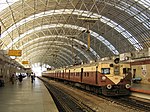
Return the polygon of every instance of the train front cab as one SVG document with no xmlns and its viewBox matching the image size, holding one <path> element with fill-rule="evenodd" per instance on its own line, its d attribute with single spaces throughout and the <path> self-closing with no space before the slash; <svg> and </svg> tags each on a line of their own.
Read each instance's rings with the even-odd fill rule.
<svg viewBox="0 0 150 112">
<path fill-rule="evenodd" d="M 99 71 L 100 69 L 99 73 L 100 73 L 99 77 L 100 81 L 99 79 L 99 84 L 102 88 L 102 94 L 106 95 L 107 96 L 115 96 L 124 95 L 128 95 L 130 94 L 130 90 L 129 90 L 131 83 L 131 75 L 132 77 L 130 70 L 130 65 L 128 64 L 115 64 L 101 63 L 103 64 L 99 65 Z"/>
</svg>

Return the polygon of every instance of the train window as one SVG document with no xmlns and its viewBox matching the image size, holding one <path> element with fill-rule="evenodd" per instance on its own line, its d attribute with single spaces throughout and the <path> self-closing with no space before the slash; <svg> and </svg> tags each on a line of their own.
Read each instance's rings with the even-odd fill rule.
<svg viewBox="0 0 150 112">
<path fill-rule="evenodd" d="M 89 77 L 89 72 L 87 72 L 87 77 Z"/>
<path fill-rule="evenodd" d="M 131 69 L 129 68 L 123 68 L 123 74 L 125 74 L 129 73 Z"/>
<path fill-rule="evenodd" d="M 86 76 L 86 71 L 84 74 L 85 78 Z"/>
<path fill-rule="evenodd" d="M 104 74 L 110 74 L 110 68 L 101 68 L 101 73 Z"/>
<path fill-rule="evenodd" d="M 119 72 L 119 66 L 115 66 L 114 69 L 114 73 L 115 75 L 119 75 L 120 70 Z"/>
</svg>

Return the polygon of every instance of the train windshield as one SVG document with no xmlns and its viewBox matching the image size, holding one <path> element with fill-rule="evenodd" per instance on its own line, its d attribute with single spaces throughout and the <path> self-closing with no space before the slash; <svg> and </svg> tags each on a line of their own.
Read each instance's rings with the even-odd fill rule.
<svg viewBox="0 0 150 112">
<path fill-rule="evenodd" d="M 101 68 L 101 73 L 104 74 L 110 74 L 110 68 Z"/>
<path fill-rule="evenodd" d="M 114 75 L 119 75 L 120 71 L 119 68 L 121 67 L 117 66 L 114 66 Z"/>
</svg>

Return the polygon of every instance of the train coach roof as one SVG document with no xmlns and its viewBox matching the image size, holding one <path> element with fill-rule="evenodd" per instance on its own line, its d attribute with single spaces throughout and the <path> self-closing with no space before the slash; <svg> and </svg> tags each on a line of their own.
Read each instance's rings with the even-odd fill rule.
<svg viewBox="0 0 150 112">
<path fill-rule="evenodd" d="M 106 61 L 93 62 L 91 63 L 78 65 L 69 67 L 66 69 L 78 68 L 92 66 L 99 66 L 97 65 L 105 63 L 109 64 L 113 64 L 114 63 L 113 60 L 104 60 Z"/>
</svg>

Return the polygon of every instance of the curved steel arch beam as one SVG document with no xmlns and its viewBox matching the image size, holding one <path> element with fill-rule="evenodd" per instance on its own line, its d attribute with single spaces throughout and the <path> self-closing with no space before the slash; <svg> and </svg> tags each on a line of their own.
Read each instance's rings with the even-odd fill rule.
<svg viewBox="0 0 150 112">
<path fill-rule="evenodd" d="M 47 38 L 56 38 L 56 37 L 60 38 L 67 39 L 67 37 L 58 35 L 52 35 L 48 36 L 44 36 L 39 38 L 37 38 L 26 43 L 20 47 L 18 48 L 20 49 L 25 48 L 23 47 L 27 46 L 32 43 L 39 40 Z M 83 45 L 87 47 L 88 46 L 84 43 L 76 39 L 74 39 L 72 40 L 78 43 L 78 44 Z M 90 52 L 94 54 L 96 56 L 94 57 L 100 58 L 100 56 L 91 48 L 90 47 Z M 87 55 L 85 54 L 84 54 L 82 55 Z"/>
<path fill-rule="evenodd" d="M 36 31 L 40 31 L 40 30 L 52 28 L 61 27 L 70 28 L 82 31 L 87 29 L 85 28 L 73 25 L 67 24 L 63 24 L 59 23 L 61 24 L 53 24 L 47 25 L 43 25 L 39 27 L 37 27 L 26 32 L 27 33 L 22 34 L 18 37 L 16 37 L 13 41 L 13 42 L 8 45 L 4 49 L 5 51 L 8 47 L 9 48 L 19 40 L 23 38 L 28 34 L 32 33 Z M 91 34 L 90 32 L 91 35 L 99 40 L 109 48 L 111 52 L 112 51 L 114 54 L 118 55 L 119 53 L 112 44 L 98 34 L 97 33 L 90 30 Z M 99 56 L 98 53 L 97 56 Z"/>
<path fill-rule="evenodd" d="M 28 34 L 32 33 L 36 31 L 39 31 L 45 29 L 51 28 L 62 27 L 62 26 L 66 28 L 70 28 L 82 31 L 87 29 L 85 28 L 73 25 L 67 24 L 52 24 L 50 25 L 45 25 L 38 27 L 37 26 L 34 30 L 32 29 L 23 34 L 22 34 L 18 37 L 15 38 L 12 43 L 11 43 L 4 48 L 5 51 L 8 47 L 9 48 L 14 44 L 20 39 L 23 38 Z M 90 30 L 91 33 L 90 34 L 94 37 L 96 38 L 108 47 L 110 51 L 111 51 L 115 54 L 118 55 L 119 53 L 112 44 L 105 39 L 101 36 L 95 32 L 94 32 Z M 97 52 L 94 52 L 94 54 L 94 55 L 99 57 L 99 55 L 97 54 L 95 54 Z"/>
<path fill-rule="evenodd" d="M 93 59 L 88 55 L 84 54 L 86 53 L 82 51 L 79 49 L 80 48 L 74 47 L 74 49 L 83 55 L 88 61 L 89 61 Z M 65 43 L 62 44 L 61 42 L 62 45 L 69 46 L 71 47 L 72 46 Z M 58 43 L 61 41 L 54 41 Z M 54 46 L 56 45 L 52 45 L 50 46 Z M 47 40 L 45 43 L 48 42 Z M 51 42 L 50 40 L 49 42 Z M 44 43 L 43 41 L 42 43 Z M 59 45 L 60 45 L 60 44 L 59 43 Z M 28 52 L 29 52 L 29 51 L 28 50 Z"/>
<path fill-rule="evenodd" d="M 45 25 L 38 27 L 37 26 L 34 30 L 30 30 L 23 34 L 22 34 L 18 37 L 13 40 L 13 42 L 6 46 L 4 49 L 5 51 L 8 47 L 9 48 L 19 40 L 22 38 L 23 38 L 28 34 L 32 33 L 36 31 L 39 31 L 45 29 L 52 28 L 61 27 L 70 28 L 82 31 L 85 30 L 86 30 L 86 28 L 80 27 L 74 25 L 66 24 L 53 24 L 49 25 Z M 90 32 L 91 35 L 99 40 L 108 47 L 110 51 L 111 51 L 116 55 L 120 54 L 119 53 L 112 44 L 109 43 L 111 42 L 109 42 L 98 34 L 90 30 L 91 34 Z M 90 51 L 92 51 L 95 56 L 96 57 L 100 58 L 98 54 L 92 49 L 90 47 Z"/>
<path fill-rule="evenodd" d="M 51 62 L 53 67 L 58 68 L 64 66 L 61 62 L 61 60 L 57 60 L 57 63 L 53 64 L 55 63 Z M 52 61 L 52 60 L 51 59 L 51 61 Z M 50 62 L 50 61 L 49 60 L 49 62 Z M 66 66 L 67 66 L 67 65 L 66 64 Z"/>
<path fill-rule="evenodd" d="M 113 28 L 127 39 L 131 44 L 132 45 L 133 45 L 136 50 L 139 49 L 143 49 L 143 48 L 138 41 L 139 40 L 134 39 L 136 38 L 132 36 L 131 33 L 130 33 L 121 26 L 115 22 L 110 19 L 107 18 L 107 17 L 100 15 L 96 13 L 94 13 L 92 14 L 92 12 L 82 10 L 72 9 L 61 9 L 57 10 L 54 10 L 56 11 L 52 10 L 48 11 L 39 13 L 31 16 L 27 18 L 22 20 L 19 22 L 15 24 L 7 30 L 9 32 L 10 32 L 18 27 L 24 24 L 25 23 L 38 18 L 41 17 L 55 15 L 62 13 L 60 14 L 68 14 L 81 15 L 82 13 L 82 16 L 89 17 L 89 12 L 93 18 L 100 18 L 100 21 L 108 25 Z M 92 31 L 94 36 L 94 34 L 98 35 L 101 40 L 100 41 L 106 45 L 109 44 L 108 47 L 111 50 L 114 54 L 117 53 L 119 54 L 113 45 L 111 44 L 105 39 L 101 36 Z M 6 37 L 4 36 L 8 33 L 5 31 L 2 35 L 2 37 Z M 110 45 L 112 48 L 109 47 Z M 125 36 L 129 35 L 128 36 L 128 37 Z M 137 43 L 139 44 L 134 44 Z M 135 42 L 133 43 L 131 42 Z M 128 38 L 129 37 L 131 38 Z M 113 50 L 115 51 L 112 51 Z"/>
<path fill-rule="evenodd" d="M 39 50 L 38 49 L 46 49 L 47 48 L 47 45 L 37 46 L 29 50 L 27 49 L 27 52 L 25 51 L 25 53 L 24 52 L 21 58 L 28 57 L 29 54 L 30 54 L 30 52 L 33 53 L 33 51 Z M 66 54 L 70 59 L 71 60 L 71 58 L 70 58 L 72 54 L 72 52 L 70 50 L 67 49 L 59 46 L 57 46 L 58 47 L 54 46 L 55 48 L 58 48 L 61 49 L 61 51 L 59 53 L 60 53 L 62 50 L 63 54 Z M 77 57 L 78 59 L 82 60 L 80 57 Z M 70 54 L 70 56 L 68 54 Z M 27 53 L 28 53 L 28 54 Z M 86 57 L 85 58 L 86 58 Z"/>
<path fill-rule="evenodd" d="M 30 55 L 29 58 L 30 60 L 34 58 L 38 58 L 36 57 L 40 58 L 39 54 L 42 54 L 42 52 L 40 52 L 44 50 L 37 50 L 36 52 L 35 50 L 36 55 Z M 67 57 L 63 57 L 62 55 L 59 55 L 60 58 L 64 60 L 65 60 L 65 64 L 68 65 L 68 64 L 72 64 L 68 59 Z M 52 56 L 48 56 L 45 58 L 50 57 Z M 40 62 L 40 61 L 39 60 L 39 62 Z M 42 63 L 42 62 L 41 61 L 41 63 Z"/>
<path fill-rule="evenodd" d="M 44 49 L 48 47 L 46 46 L 38 46 L 30 50 L 28 54 L 24 53 L 22 56 L 22 58 L 26 57 L 26 58 L 30 57 L 31 54 L 33 54 L 34 56 L 33 52 L 34 54 L 34 51 L 40 50 L 44 50 L 44 51 L 48 49 Z M 63 49 L 63 52 L 61 48 L 61 51 L 59 53 L 65 54 L 71 61 L 71 56 L 68 55 L 68 52 L 65 52 Z M 47 53 L 47 55 L 49 55 L 54 53 L 56 52 L 50 52 L 52 53 Z M 30 52 L 31 52 L 32 53 L 30 53 Z M 42 51 L 42 53 L 43 53 L 43 52 Z M 70 53 L 70 55 L 71 55 L 71 54 Z"/>
<path fill-rule="evenodd" d="M 54 48 L 62 49 L 70 53 L 71 54 L 73 53 L 69 50 L 58 45 L 57 46 L 55 45 L 51 45 L 51 47 L 56 47 Z M 79 49 L 75 49 L 81 54 L 82 54 L 81 56 L 85 56 L 83 57 L 89 61 L 93 58 L 88 57 L 88 55 L 84 54 L 86 55 L 83 55 L 84 52 L 80 51 L 80 49 L 78 50 Z M 31 49 L 26 52 L 26 53 L 30 52 L 29 53 L 33 51 L 34 49 L 31 48 Z M 48 44 L 49 41 L 47 41 L 45 42 L 45 46 L 43 47 L 47 47 L 48 45 L 46 45 L 47 43 Z M 66 46 L 69 46 L 69 45 L 66 44 Z M 37 44 L 38 44 L 38 43 L 37 42 Z M 63 45 L 64 45 L 64 44 L 63 43 Z M 43 45 L 42 44 L 42 46 L 43 46 Z M 31 47 L 31 46 L 30 45 L 30 47 Z M 70 47 L 71 47 L 72 46 L 70 46 Z M 24 54 L 25 54 L 25 53 L 24 52 Z"/>
<path fill-rule="evenodd" d="M 33 56 L 37 55 L 37 52 L 36 51 L 41 51 L 43 52 L 38 52 L 39 53 L 38 56 L 40 53 L 40 58 L 43 53 L 44 52 L 48 49 L 36 49 L 37 50 L 32 50 L 32 51 L 31 55 L 26 56 L 26 58 L 30 59 L 31 56 Z M 62 53 L 63 56 L 67 58 L 64 59 L 69 60 L 67 59 L 71 60 L 71 61 L 68 62 L 71 63 L 72 63 L 72 60 L 71 56 L 70 57 L 67 53 L 63 52 L 59 52 Z M 57 54 L 53 52 L 51 53 L 46 53 L 48 54 L 44 57 L 47 57 L 53 54 Z M 43 48 L 43 46 L 41 47 Z M 41 53 L 42 53 L 42 54 L 41 55 Z M 59 53 L 59 55 L 60 55 L 60 54 Z M 22 58 L 23 58 L 23 57 L 22 56 Z M 43 60 L 43 59 L 42 58 L 42 60 Z"/>
<path fill-rule="evenodd" d="M 5 5 L 1 7 L 3 8 L 0 8 L 0 12 L 1 11 L 9 7 L 10 7 L 15 3 L 19 1 L 20 0 L 14 0 L 10 2 L 9 1 L 9 5 Z M 148 3 L 144 2 L 144 0 L 133 0 L 135 1 L 149 10 L 150 10 L 150 6 L 149 8 Z M 131 5 L 126 3 L 126 2 L 122 1 L 124 4 L 127 4 L 128 7 L 134 7 L 135 10 L 139 12 L 139 10 L 135 7 Z M 110 4 L 110 3 L 105 1 L 106 4 L 108 4 L 112 6 L 114 4 Z M 7 1 L 3 1 L 3 3 L 8 4 L 8 2 Z M 122 10 L 124 9 L 120 9 L 122 8 L 117 6 L 117 9 L 118 7 L 121 11 Z M 116 5 L 115 4 L 115 6 L 116 6 Z M 60 12 L 60 14 L 61 14 L 61 13 Z M 142 14 L 143 14 L 143 13 L 142 12 Z"/>
<path fill-rule="evenodd" d="M 61 63 L 62 59 L 61 58 L 58 60 L 56 60 L 60 63 L 56 63 L 60 66 L 55 66 L 57 65 L 53 64 L 53 60 L 49 60 L 49 62 L 44 62 L 44 64 L 48 64 L 48 66 L 50 61 L 52 64 L 53 65 L 49 65 L 55 67 L 60 67 L 65 66 Z M 36 57 L 33 57 L 33 58 L 32 64 L 33 62 L 32 66 L 33 65 L 36 63 L 40 63 L 33 59 Z M 67 64 L 66 65 L 67 67 Z"/>
<path fill-rule="evenodd" d="M 56 68 L 59 67 L 63 66 L 63 64 L 59 61 L 61 60 L 56 60 L 60 63 L 57 63 L 58 66 L 55 65 L 57 64 L 52 64 L 50 65 L 50 64 L 46 62 L 43 64 L 46 64 L 50 66 L 56 67 Z M 39 62 L 33 60 L 32 62 L 33 64 L 32 65 L 36 64 L 37 63 Z M 54 63 L 52 62 L 48 61 L 51 63 Z"/>
<path fill-rule="evenodd" d="M 61 58 L 62 60 L 60 61 L 62 61 L 67 65 L 71 65 L 72 63 L 66 58 L 68 57 L 63 57 L 62 55 L 58 55 L 60 60 Z M 36 55 L 32 55 L 30 58 L 31 61 L 34 57 L 35 58 L 39 57 L 40 58 L 39 54 L 42 54 L 42 52 L 39 52 L 42 50 L 38 50 L 34 52 L 36 52 Z M 52 56 L 50 56 L 45 57 L 48 58 Z M 39 60 L 38 62 L 40 62 Z M 37 52 L 38 52 L 38 53 L 37 54 Z M 58 57 L 57 56 L 57 58 L 58 58 Z M 44 62 L 45 62 L 45 61 L 44 60 Z M 47 62 L 47 61 L 46 60 L 46 62 Z M 42 62 L 41 61 L 41 63 L 42 63 Z"/>
<path fill-rule="evenodd" d="M 63 58 L 65 58 L 65 62 L 66 61 L 70 64 L 72 64 L 72 60 L 71 57 L 69 57 L 63 53 L 62 54 L 56 54 L 58 55 Z M 40 62 L 44 62 L 47 58 L 48 57 L 52 56 L 53 55 L 57 55 L 55 54 L 57 53 L 53 53 L 51 54 L 50 54 L 44 57 L 44 59 L 41 59 L 41 56 L 38 56 L 40 58 L 38 59 L 42 61 Z M 31 60 L 32 57 L 37 56 L 37 54 L 37 52 L 33 52 L 34 54 L 27 57 L 27 58 Z M 44 53 L 42 52 L 40 53 L 38 53 L 38 55 L 42 55 Z M 39 51 L 44 51 L 40 49 Z"/>
</svg>

